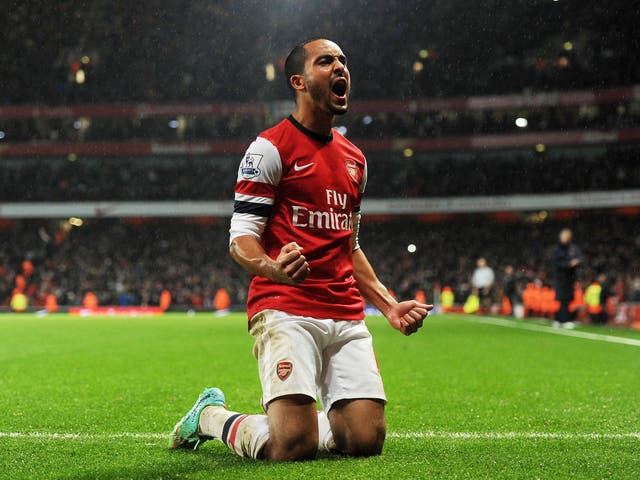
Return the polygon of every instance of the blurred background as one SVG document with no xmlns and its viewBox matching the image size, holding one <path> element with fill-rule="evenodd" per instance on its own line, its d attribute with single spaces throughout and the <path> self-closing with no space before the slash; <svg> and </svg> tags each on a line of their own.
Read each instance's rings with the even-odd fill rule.
<svg viewBox="0 0 640 480">
<path fill-rule="evenodd" d="M 495 276 L 490 302 L 483 309 L 506 314 L 553 316 L 554 300 L 542 300 L 544 288 L 552 288 L 550 254 L 561 228 L 570 227 L 586 259 L 577 277 L 575 317 L 629 325 L 640 316 L 640 200 L 640 46 L 638 5 L 628 1 L 554 0 L 511 1 L 323 0 L 124 2 L 62 0 L 54 2 L 26 1 L 5 4 L 0 24 L 0 308 L 47 310 L 108 306 L 183 309 L 242 309 L 249 278 L 227 256 L 228 226 L 238 163 L 252 138 L 293 111 L 283 72 L 284 59 L 293 45 L 308 37 L 324 36 L 339 42 L 348 57 L 353 80 L 352 105 L 348 115 L 337 119 L 336 128 L 364 150 L 370 164 L 361 243 L 384 282 L 401 298 L 425 297 L 447 309 L 460 309 L 473 292 L 471 281 L 478 257 L 484 257 Z M 598 313 L 583 297 L 593 283 L 601 286 Z"/>
</svg>

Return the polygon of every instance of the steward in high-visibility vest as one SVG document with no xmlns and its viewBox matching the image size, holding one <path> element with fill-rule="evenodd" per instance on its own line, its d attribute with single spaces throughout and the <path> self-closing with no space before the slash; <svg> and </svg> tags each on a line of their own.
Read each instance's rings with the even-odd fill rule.
<svg viewBox="0 0 640 480">
<path fill-rule="evenodd" d="M 414 300 L 420 303 L 426 304 L 427 301 L 426 294 L 424 291 L 425 290 L 418 290 L 415 295 Z"/>
<path fill-rule="evenodd" d="M 172 300 L 171 294 L 169 290 L 167 289 L 166 289 L 161 292 L 159 303 L 159 307 L 164 311 L 165 311 L 170 307 Z"/>
<path fill-rule="evenodd" d="M 524 313 L 525 317 L 532 316 L 538 316 L 543 315 L 543 293 L 542 286 L 537 282 L 529 282 L 522 294 L 523 304 L 525 311 Z"/>
<path fill-rule="evenodd" d="M 574 286 L 574 297 L 572 301 L 569 305 L 569 310 L 572 314 L 578 310 L 585 305 L 584 298 L 584 294 L 579 283 L 577 281 Z"/>
<path fill-rule="evenodd" d="M 513 309 L 509 297 L 505 296 L 504 295 L 502 299 L 501 312 L 499 312 L 503 315 L 510 315 L 513 313 Z"/>
<path fill-rule="evenodd" d="M 53 294 L 48 294 L 45 299 L 45 308 L 47 312 L 52 313 L 57 312 L 58 310 L 58 304 L 57 297 Z"/>
<path fill-rule="evenodd" d="M 93 309 L 97 308 L 99 304 L 98 299 L 98 298 L 92 291 L 88 291 L 85 295 L 82 302 L 83 307 L 87 309 Z"/>
<path fill-rule="evenodd" d="M 23 275 L 27 278 L 31 277 L 34 271 L 34 267 L 33 263 L 29 260 L 24 260 L 22 263 L 22 271 Z"/>
<path fill-rule="evenodd" d="M 455 300 L 455 296 L 450 286 L 445 286 L 442 290 L 440 297 L 440 301 L 441 307 L 444 312 L 448 312 L 453 310 Z"/>
<path fill-rule="evenodd" d="M 26 296 L 21 290 L 15 289 L 10 302 L 10 307 L 16 312 L 23 312 L 27 309 L 28 305 L 28 300 Z"/>
<path fill-rule="evenodd" d="M 480 301 L 479 296 L 475 294 L 471 294 L 467 299 L 464 305 L 463 304 L 463 309 L 464 313 L 470 314 L 475 313 L 480 309 Z"/>
<path fill-rule="evenodd" d="M 533 312 L 533 302 L 532 295 L 534 284 L 530 281 L 525 288 L 522 293 L 522 299 L 524 310 L 524 316 L 526 317 L 530 316 Z"/>
<path fill-rule="evenodd" d="M 27 282 L 25 276 L 21 274 L 17 274 L 15 278 L 15 289 L 20 290 L 18 291 L 23 292 L 27 287 Z"/>
<path fill-rule="evenodd" d="M 231 304 L 231 300 L 227 290 L 223 288 L 219 288 L 216 292 L 215 297 L 214 295 L 213 303 L 215 310 L 220 311 L 225 311 L 229 309 Z"/>
<path fill-rule="evenodd" d="M 602 312 L 601 297 L 602 287 L 598 282 L 594 282 L 588 286 L 585 292 L 584 297 L 585 302 L 587 305 L 588 313 L 592 315 L 596 315 Z"/>
</svg>

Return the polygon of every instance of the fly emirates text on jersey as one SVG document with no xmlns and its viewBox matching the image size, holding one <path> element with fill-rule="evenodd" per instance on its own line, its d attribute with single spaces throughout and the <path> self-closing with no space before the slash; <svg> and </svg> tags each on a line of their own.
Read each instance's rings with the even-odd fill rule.
<svg viewBox="0 0 640 480">
<path fill-rule="evenodd" d="M 293 205 L 292 210 L 293 214 L 292 219 L 293 226 L 300 227 L 328 229 L 329 230 L 339 230 L 352 231 L 353 225 L 351 212 L 347 213 L 347 194 L 338 192 L 331 189 L 325 189 L 326 195 L 327 210 L 320 210 L 314 211 L 302 206 Z"/>
</svg>

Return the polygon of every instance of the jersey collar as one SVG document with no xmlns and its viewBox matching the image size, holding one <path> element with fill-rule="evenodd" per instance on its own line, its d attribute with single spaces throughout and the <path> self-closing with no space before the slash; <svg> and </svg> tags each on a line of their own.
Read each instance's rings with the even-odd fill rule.
<svg viewBox="0 0 640 480">
<path fill-rule="evenodd" d="M 296 128 L 306 135 L 318 141 L 325 143 L 331 142 L 333 139 L 333 133 L 328 134 L 330 135 L 325 135 L 314 132 L 310 130 L 304 126 L 293 117 L 293 115 L 289 115 L 288 119 Z"/>
</svg>

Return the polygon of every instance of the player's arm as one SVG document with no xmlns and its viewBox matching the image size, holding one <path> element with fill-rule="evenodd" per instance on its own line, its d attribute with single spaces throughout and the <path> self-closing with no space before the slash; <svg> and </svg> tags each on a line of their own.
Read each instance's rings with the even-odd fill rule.
<svg viewBox="0 0 640 480">
<path fill-rule="evenodd" d="M 409 301 L 397 302 L 378 278 L 373 268 L 361 248 L 357 248 L 353 253 L 354 276 L 358 284 L 359 289 L 364 298 L 381 312 L 388 320 L 392 327 L 407 335 L 417 332 L 422 326 L 424 320 L 433 306 L 420 303 L 413 300 Z"/>
<path fill-rule="evenodd" d="M 273 259 L 267 255 L 258 238 L 250 235 L 243 235 L 233 239 L 230 246 L 230 252 L 235 261 L 251 274 L 265 277 L 277 283 L 292 284 L 299 284 L 305 280 L 310 271 L 308 262 L 302 253 L 302 249 L 297 243 L 293 242 L 283 246 L 277 258 Z"/>
<path fill-rule="evenodd" d="M 351 243 L 353 251 L 352 255 L 354 270 L 354 276 L 358 284 L 359 289 L 363 297 L 385 315 L 392 327 L 407 335 L 414 333 L 422 326 L 424 320 L 433 306 L 424 304 L 414 301 L 397 302 L 378 278 L 373 268 L 359 245 L 359 233 L 361 216 L 360 211 L 360 205 L 367 181 L 367 168 L 366 161 L 360 186 L 358 201 L 352 215 L 353 230 L 351 239 Z"/>
<path fill-rule="evenodd" d="M 249 147 L 239 168 L 235 192 L 234 210 L 230 228 L 230 253 L 234 260 L 250 273 L 267 278 L 277 283 L 296 284 L 305 280 L 309 272 L 309 266 L 300 246 L 293 242 L 282 247 L 277 258 L 271 258 L 262 247 L 261 238 L 274 205 L 276 190 L 282 175 L 282 165 L 279 153 L 275 146 L 265 139 L 258 137 Z"/>
</svg>

